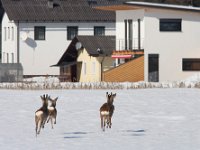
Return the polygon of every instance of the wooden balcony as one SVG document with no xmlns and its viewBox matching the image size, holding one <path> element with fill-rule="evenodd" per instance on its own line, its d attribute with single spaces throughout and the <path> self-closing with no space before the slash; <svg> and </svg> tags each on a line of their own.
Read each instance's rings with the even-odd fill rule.
<svg viewBox="0 0 200 150">
<path fill-rule="evenodd" d="M 112 58 L 130 58 L 135 56 L 136 55 L 144 55 L 144 50 L 121 50 L 119 51 L 113 51 L 112 56 Z"/>
</svg>

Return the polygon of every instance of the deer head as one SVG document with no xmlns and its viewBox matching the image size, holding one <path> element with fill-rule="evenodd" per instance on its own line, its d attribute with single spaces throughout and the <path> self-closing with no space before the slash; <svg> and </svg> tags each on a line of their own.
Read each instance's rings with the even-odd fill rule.
<svg viewBox="0 0 200 150">
<path fill-rule="evenodd" d="M 56 107 L 56 103 L 58 99 L 58 97 L 57 97 L 54 99 L 53 100 L 50 96 L 48 99 L 50 102 L 51 100 L 51 106 Z"/>
<path fill-rule="evenodd" d="M 111 91 L 111 94 L 108 94 L 108 91 L 106 94 L 107 99 L 107 103 L 111 105 L 113 105 L 114 98 L 116 97 L 116 93 L 114 94 L 113 95 Z"/>
<path fill-rule="evenodd" d="M 48 106 L 48 100 L 50 96 L 49 97 L 47 93 L 45 96 L 45 94 L 42 96 L 40 96 L 42 100 L 43 104 L 43 106 Z"/>
</svg>

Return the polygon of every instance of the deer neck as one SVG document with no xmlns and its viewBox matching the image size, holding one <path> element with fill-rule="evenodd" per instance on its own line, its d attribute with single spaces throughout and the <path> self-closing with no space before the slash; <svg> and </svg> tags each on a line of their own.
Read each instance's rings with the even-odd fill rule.
<svg viewBox="0 0 200 150">
<path fill-rule="evenodd" d="M 40 108 L 45 111 L 49 108 L 48 107 L 46 104 L 42 104 L 44 105 Z"/>
</svg>

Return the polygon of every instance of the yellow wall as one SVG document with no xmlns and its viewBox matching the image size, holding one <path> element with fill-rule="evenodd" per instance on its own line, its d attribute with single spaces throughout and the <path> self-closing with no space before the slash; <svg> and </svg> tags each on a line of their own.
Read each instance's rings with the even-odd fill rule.
<svg viewBox="0 0 200 150">
<path fill-rule="evenodd" d="M 81 50 L 79 50 L 79 52 L 77 60 L 79 62 L 83 62 L 77 66 L 77 77 L 80 83 L 81 82 L 97 82 L 101 81 L 101 65 L 102 59 L 103 61 L 103 71 L 105 71 L 111 68 L 113 64 L 113 59 L 109 57 L 105 57 L 104 60 L 103 59 L 103 57 L 97 57 L 89 56 L 89 55 L 85 49 Z M 86 65 L 86 70 L 85 68 Z"/>
</svg>

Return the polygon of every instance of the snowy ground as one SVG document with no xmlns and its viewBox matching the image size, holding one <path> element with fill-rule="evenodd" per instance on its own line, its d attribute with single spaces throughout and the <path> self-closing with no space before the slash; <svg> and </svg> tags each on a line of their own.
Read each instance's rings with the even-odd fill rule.
<svg viewBox="0 0 200 150">
<path fill-rule="evenodd" d="M 113 118 L 113 124 L 112 128 L 102 132 L 100 128 L 99 107 L 106 101 L 105 94 L 107 90 L 0 90 L 0 112 L 1 116 L 0 123 L 0 149 L 3 150 L 64 150 L 200 150 L 200 89 L 181 89 L 169 88 L 167 89 L 146 89 L 124 90 L 114 90 L 111 92 L 116 92 L 117 96 L 114 103 L 116 109 Z M 57 104 L 58 115 L 57 119 L 57 123 L 52 130 L 50 124 L 46 124 L 44 129 L 36 139 L 35 132 L 34 113 L 41 105 L 40 95 L 45 93 L 49 94 L 53 97 L 59 96 Z"/>
</svg>

